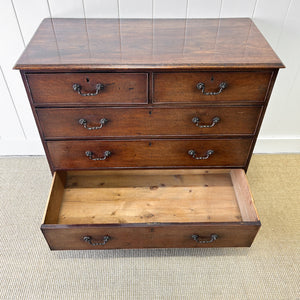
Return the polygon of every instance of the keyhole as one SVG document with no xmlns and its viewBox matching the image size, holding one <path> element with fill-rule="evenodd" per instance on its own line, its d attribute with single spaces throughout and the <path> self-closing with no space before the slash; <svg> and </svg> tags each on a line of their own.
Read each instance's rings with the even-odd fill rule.
<svg viewBox="0 0 300 300">
<path fill-rule="evenodd" d="M 212 74 L 211 79 L 211 81 L 214 81 L 214 78 Z"/>
<path fill-rule="evenodd" d="M 89 78 L 86 78 L 86 82 L 89 82 Z"/>
</svg>

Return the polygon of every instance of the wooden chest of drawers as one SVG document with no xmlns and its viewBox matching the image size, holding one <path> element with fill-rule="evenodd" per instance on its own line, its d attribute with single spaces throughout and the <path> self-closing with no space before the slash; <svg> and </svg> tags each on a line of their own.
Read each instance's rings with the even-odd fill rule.
<svg viewBox="0 0 300 300">
<path fill-rule="evenodd" d="M 179 247 L 223 247 L 250 246 L 260 226 L 259 220 L 245 175 L 278 71 L 283 65 L 250 19 L 134 20 L 64 19 L 45 19 L 15 66 L 21 73 L 28 95 L 53 176 L 53 182 L 43 223 L 41 227 L 51 250 Z"/>
</svg>

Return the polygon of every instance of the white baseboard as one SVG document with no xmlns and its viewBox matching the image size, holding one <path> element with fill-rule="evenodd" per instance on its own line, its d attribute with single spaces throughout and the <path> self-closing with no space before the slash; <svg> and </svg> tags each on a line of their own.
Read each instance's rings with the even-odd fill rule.
<svg viewBox="0 0 300 300">
<path fill-rule="evenodd" d="M 0 156 L 17 155 L 45 155 L 45 153 L 41 141 L 37 140 L 0 140 Z M 286 139 L 262 138 L 258 138 L 254 151 L 254 153 L 300 153 L 300 138 Z"/>
<path fill-rule="evenodd" d="M 276 138 L 258 138 L 254 149 L 254 153 L 300 153 L 300 138 L 280 139 Z"/>
<path fill-rule="evenodd" d="M 45 153 L 42 144 L 40 140 L 0 140 L 0 154 L 1 156 L 18 155 L 45 155 Z"/>
</svg>

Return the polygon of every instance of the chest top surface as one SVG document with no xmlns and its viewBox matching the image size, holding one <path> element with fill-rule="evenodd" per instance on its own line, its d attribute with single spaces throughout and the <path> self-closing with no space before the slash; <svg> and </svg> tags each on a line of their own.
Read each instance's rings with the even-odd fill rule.
<svg viewBox="0 0 300 300">
<path fill-rule="evenodd" d="M 44 19 L 30 42 L 15 66 L 15 69 L 26 70 L 36 70 L 40 69 L 48 71 L 85 70 L 92 69 L 96 70 L 117 69 L 178 69 L 187 70 L 198 68 L 278 68 L 285 67 L 255 25 L 249 18 L 221 19 L 61 19 L 57 19 Z"/>
</svg>

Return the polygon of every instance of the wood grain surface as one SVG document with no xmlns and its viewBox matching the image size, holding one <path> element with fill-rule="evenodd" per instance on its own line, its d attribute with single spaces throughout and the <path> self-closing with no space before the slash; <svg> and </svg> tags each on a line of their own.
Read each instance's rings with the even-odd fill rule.
<svg viewBox="0 0 300 300">
<path fill-rule="evenodd" d="M 136 68 L 170 68 L 187 69 L 203 67 L 214 68 L 234 67 L 243 68 L 279 68 L 284 66 L 252 21 L 246 18 L 236 19 L 147 19 L 142 20 L 136 19 L 45 19 L 42 23 L 14 68 L 25 70 L 64 70 L 111 69 L 112 65 L 116 69 L 126 69 L 130 66 Z"/>
<path fill-rule="evenodd" d="M 163 224 L 159 225 L 143 224 L 133 226 L 119 225 L 117 226 L 105 225 L 55 225 L 57 226 L 42 224 L 41 228 L 51 250 L 94 250 L 117 249 L 148 248 L 200 248 L 223 247 L 250 247 L 260 227 L 260 221 L 253 223 L 243 223 L 197 224 Z M 103 246 L 92 246 L 83 240 L 83 236 L 90 236 L 94 242 L 102 242 L 105 235 L 108 235 L 111 239 Z M 197 243 L 191 236 L 195 234 L 199 235 L 201 240 L 209 240 L 212 233 L 216 234 L 220 237 L 212 243 Z"/>
<path fill-rule="evenodd" d="M 224 106 L 215 107 L 195 106 L 193 107 L 171 107 L 123 108 L 104 107 L 98 108 L 41 108 L 36 110 L 40 124 L 42 128 L 42 132 L 45 139 L 87 138 L 100 138 L 119 137 L 119 138 L 148 136 L 161 137 L 220 135 L 253 135 L 262 109 L 260 106 L 240 106 L 236 107 Z M 85 119 L 87 122 L 87 127 L 100 127 L 100 120 L 104 118 L 108 121 L 100 129 L 90 130 L 79 124 L 79 119 Z M 199 126 L 212 125 L 214 117 L 218 117 L 220 120 L 216 125 L 210 128 L 201 128 L 196 126 L 191 120 L 195 117 L 199 119 Z"/>
<path fill-rule="evenodd" d="M 27 77 L 28 83 L 30 87 L 32 99 L 34 103 L 53 104 L 61 103 L 62 104 L 75 104 L 80 103 L 89 104 L 110 103 L 114 104 L 148 103 L 148 81 L 147 74 L 143 73 L 136 74 L 128 73 L 120 73 L 116 74 L 104 73 L 79 73 L 75 74 L 71 73 L 61 73 L 59 74 L 28 74 Z M 97 83 L 102 84 L 103 88 L 96 96 L 82 96 L 72 89 L 75 82 L 81 86 L 82 93 L 95 93 Z"/>
<path fill-rule="evenodd" d="M 153 73 L 153 103 L 168 102 L 179 102 L 183 103 L 198 102 L 210 102 L 214 103 L 214 101 L 241 101 L 245 102 L 250 101 L 255 101 L 264 102 L 266 94 L 272 74 L 272 72 L 198 72 L 188 73 L 183 72 L 179 73 Z M 217 95 L 204 95 L 201 90 L 197 89 L 197 84 L 201 82 L 201 83 L 205 84 L 205 92 L 219 92 L 219 86 L 222 81 L 228 85 L 222 92 Z"/>
<path fill-rule="evenodd" d="M 259 220 L 244 172 L 247 168 L 278 70 L 284 66 L 250 19 L 231 19 L 155 20 L 45 19 L 16 65 L 15 69 L 20 69 L 51 167 L 52 171 L 63 170 L 56 173 L 42 229 L 51 249 L 95 249 L 82 238 L 88 236 L 100 243 L 105 235 L 111 236 L 107 244 L 96 249 L 165 247 L 219 247 L 250 246 L 260 226 Z M 73 90 L 74 83 L 79 84 L 83 93 L 94 93 L 98 82 L 103 86 L 99 94 L 82 96 Z M 107 120 L 101 129 L 89 130 L 78 122 L 85 118 L 88 127 L 98 125 L 103 117 Z M 199 117 L 199 125 L 210 125 L 216 116 L 221 120 L 211 128 L 199 128 L 191 121 Z M 219 238 L 211 243 L 198 243 L 191 237 L 196 233 L 201 240 L 209 241 L 213 233 Z M 201 81 L 205 86 L 205 91 L 196 87 Z M 219 91 L 221 82 L 226 83 L 225 89 Z M 134 173 L 122 174 L 120 168 Z M 111 154 L 103 159 L 106 150 Z"/>
<path fill-rule="evenodd" d="M 42 229 L 51 249 L 97 249 L 155 247 L 199 247 L 250 246 L 260 224 L 252 204 L 248 200 L 248 191 L 242 190 L 237 194 L 234 186 L 247 182 L 246 176 L 237 178 L 231 175 L 237 170 L 157 170 L 152 173 L 148 170 L 82 171 L 59 172 L 55 174 L 53 187 L 65 180 L 65 187 L 63 192 L 50 194 L 49 202 L 47 211 Z M 83 240 L 83 236 L 90 236 L 96 241 L 101 241 L 106 234 L 111 238 L 105 246 L 92 246 Z M 212 234 L 218 234 L 218 239 L 212 243 L 200 244 L 192 239 L 193 234 L 199 235 L 201 240 L 209 240 Z M 244 214 L 248 215 L 247 220 L 242 219 Z M 244 174 L 243 170 L 238 171 Z"/>
<path fill-rule="evenodd" d="M 157 140 L 153 139 L 145 140 L 131 140 L 123 141 L 107 140 L 103 141 L 95 140 L 90 141 L 86 140 L 68 141 L 48 141 L 47 145 L 53 165 L 55 170 L 64 169 L 100 169 L 130 167 L 130 168 L 169 167 L 203 167 L 210 166 L 227 167 L 232 166 L 239 167 L 243 167 L 246 163 L 252 140 L 251 138 L 246 138 L 242 139 L 205 139 L 167 140 Z M 111 156 L 105 160 L 97 161 L 90 160 L 85 154 L 86 150 L 94 153 L 92 157 L 96 158 L 103 157 L 105 151 L 111 151 Z M 191 157 L 188 153 L 189 150 L 195 150 L 197 156 L 206 156 L 208 150 L 213 150 L 214 152 L 208 159 L 198 160 Z"/>
</svg>

